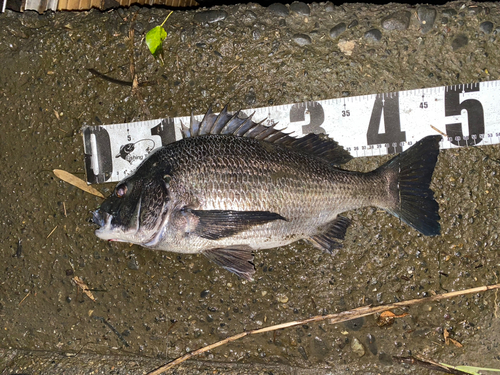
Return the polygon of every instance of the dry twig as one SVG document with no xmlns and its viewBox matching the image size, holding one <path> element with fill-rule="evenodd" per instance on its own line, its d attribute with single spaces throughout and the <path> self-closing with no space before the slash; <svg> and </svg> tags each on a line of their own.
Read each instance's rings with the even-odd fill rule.
<svg viewBox="0 0 500 375">
<path fill-rule="evenodd" d="M 293 321 L 259 329 L 243 332 L 202 348 L 196 350 L 174 360 L 147 374 L 150 375 L 158 375 L 197 355 L 201 354 L 226 344 L 240 339 L 246 336 L 263 333 L 306 324 L 313 322 L 328 320 L 332 323 L 339 323 L 374 314 L 379 313 L 392 309 L 411 306 L 413 305 L 438 301 L 468 294 L 483 292 L 500 288 L 500 283 L 493 285 L 485 286 L 447 293 L 424 298 L 377 306 L 365 306 L 335 314 L 316 316 L 299 321 Z"/>
</svg>

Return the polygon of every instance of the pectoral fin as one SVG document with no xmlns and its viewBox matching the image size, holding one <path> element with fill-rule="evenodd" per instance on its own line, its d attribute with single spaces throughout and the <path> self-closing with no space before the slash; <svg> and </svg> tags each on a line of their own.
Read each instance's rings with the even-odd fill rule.
<svg viewBox="0 0 500 375">
<path fill-rule="evenodd" d="M 333 254 L 334 250 L 342 248 L 342 244 L 338 240 L 343 240 L 345 236 L 346 231 L 351 222 L 349 219 L 341 216 L 337 216 L 334 220 L 327 224 L 325 230 L 321 233 L 310 237 L 309 240 L 313 245 L 330 253 Z"/>
<path fill-rule="evenodd" d="M 253 249 L 248 246 L 243 245 L 232 248 L 222 248 L 206 250 L 203 253 L 206 257 L 218 265 L 235 274 L 239 277 L 247 280 L 252 281 L 252 277 L 255 272 L 255 268 L 253 262 Z"/>
<path fill-rule="evenodd" d="M 216 240 L 222 238 L 231 236 L 245 230 L 247 230 L 254 226 L 264 224 L 276 220 L 287 220 L 279 214 L 267 211 L 243 211 L 221 210 L 197 210 L 185 209 L 185 213 L 194 215 L 197 218 L 194 232 L 201 237 L 212 240 Z"/>
</svg>

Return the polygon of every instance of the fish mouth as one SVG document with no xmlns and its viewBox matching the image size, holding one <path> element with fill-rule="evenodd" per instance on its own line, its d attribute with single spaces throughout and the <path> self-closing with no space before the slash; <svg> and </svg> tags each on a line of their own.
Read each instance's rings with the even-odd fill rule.
<svg viewBox="0 0 500 375">
<path fill-rule="evenodd" d="M 113 216 L 104 211 L 98 209 L 94 211 L 91 220 L 93 223 L 99 226 L 95 231 L 96 236 L 104 240 L 115 241 L 117 240 L 110 235 L 113 233 L 111 226 L 111 221 Z"/>
<path fill-rule="evenodd" d="M 96 210 L 92 212 L 92 216 L 91 221 L 99 227 L 99 228 L 95 230 L 95 235 L 99 238 L 104 240 L 135 243 L 139 243 L 134 240 L 140 229 L 140 224 L 141 200 L 140 198 L 135 212 L 133 215 L 133 219 L 128 223 L 120 223 L 114 215 L 102 209 L 102 206 Z"/>
<path fill-rule="evenodd" d="M 107 216 L 111 216 L 105 212 L 102 211 L 98 209 L 94 211 L 93 210 L 92 215 L 91 222 L 101 227 L 105 226 L 107 219 L 106 215 Z"/>
</svg>

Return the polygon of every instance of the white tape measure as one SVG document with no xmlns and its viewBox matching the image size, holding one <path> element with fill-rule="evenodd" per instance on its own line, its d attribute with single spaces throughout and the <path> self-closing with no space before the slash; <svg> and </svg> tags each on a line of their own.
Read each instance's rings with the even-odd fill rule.
<svg viewBox="0 0 500 375">
<path fill-rule="evenodd" d="M 447 135 L 441 144 L 441 148 L 496 144 L 500 143 L 500 80 L 479 83 L 404 91 L 392 93 L 350 97 L 243 110 L 248 115 L 255 112 L 253 121 L 265 119 L 269 124 L 277 122 L 299 137 L 309 133 L 326 133 L 356 157 L 391 154 L 401 152 L 423 137 L 433 134 Z M 85 162 L 88 183 L 100 183 L 118 181 L 130 174 L 154 149 L 180 139 L 181 122 L 189 124 L 189 116 L 111 125 L 83 127 Z"/>
</svg>

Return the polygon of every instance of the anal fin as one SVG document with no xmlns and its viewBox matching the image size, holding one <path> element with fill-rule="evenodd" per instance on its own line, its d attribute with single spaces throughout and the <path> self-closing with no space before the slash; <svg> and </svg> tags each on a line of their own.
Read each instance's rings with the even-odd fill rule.
<svg viewBox="0 0 500 375">
<path fill-rule="evenodd" d="M 325 226 L 325 231 L 316 235 L 312 236 L 308 239 L 314 246 L 321 249 L 333 254 L 334 250 L 342 248 L 342 244 L 337 240 L 343 240 L 345 236 L 346 231 L 351 222 L 347 217 L 337 216 L 336 218 Z"/>
<path fill-rule="evenodd" d="M 253 262 L 253 250 L 250 246 L 242 245 L 240 246 L 235 246 L 231 248 L 217 248 L 204 251 L 203 254 L 210 260 L 216 264 L 244 279 L 251 281 L 253 280 L 253 275 L 255 272 L 255 268 Z"/>
</svg>

